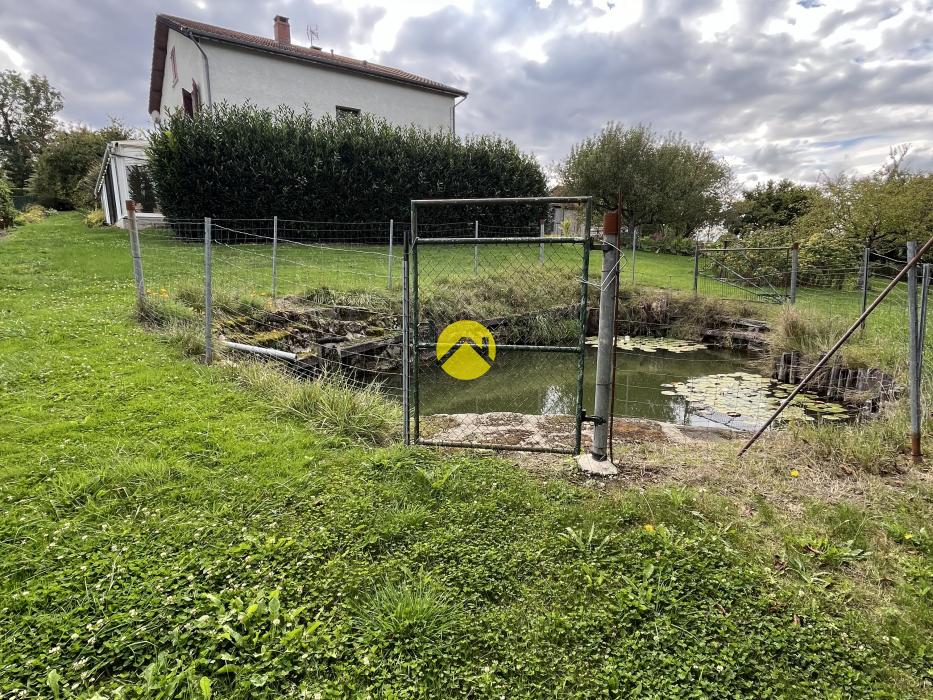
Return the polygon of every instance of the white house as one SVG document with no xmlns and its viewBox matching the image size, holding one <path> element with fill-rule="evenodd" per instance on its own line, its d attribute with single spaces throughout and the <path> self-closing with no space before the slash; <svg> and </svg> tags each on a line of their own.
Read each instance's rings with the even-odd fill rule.
<svg viewBox="0 0 933 700">
<path fill-rule="evenodd" d="M 284 105 L 300 110 L 307 108 L 312 114 L 342 117 L 359 113 L 373 114 L 397 125 L 413 125 L 432 130 L 455 131 L 455 107 L 466 98 L 467 92 L 402 70 L 338 55 L 314 46 L 306 47 L 291 43 L 289 19 L 280 15 L 274 18 L 272 39 L 160 13 L 156 19 L 149 97 L 149 113 L 156 123 L 173 110 L 180 109 L 193 116 L 200 108 L 221 102 L 236 104 L 247 102 L 264 109 Z M 113 142 L 102 167 L 97 187 L 103 202 L 112 186 L 114 195 L 103 206 L 108 223 L 120 223 L 124 217 L 125 190 L 120 190 L 121 183 L 127 182 L 130 174 L 123 169 L 131 163 L 114 156 L 118 151 L 130 152 L 136 142 Z M 109 162 L 113 176 L 106 173 Z M 132 176 L 138 181 L 141 170 Z M 140 150 L 134 157 L 145 157 Z"/>
</svg>

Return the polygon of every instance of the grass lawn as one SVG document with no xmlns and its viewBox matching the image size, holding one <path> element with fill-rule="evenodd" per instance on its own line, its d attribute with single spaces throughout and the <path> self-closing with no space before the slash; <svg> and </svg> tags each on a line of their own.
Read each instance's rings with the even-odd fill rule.
<svg viewBox="0 0 933 700">
<path fill-rule="evenodd" d="M 257 393 L 241 388 L 229 368 L 194 364 L 131 320 L 133 285 L 124 232 L 84 229 L 78 215 L 58 215 L 0 238 L 0 670 L 2 697 L 595 697 L 930 697 L 933 692 L 933 535 L 929 471 L 924 467 L 889 478 L 846 472 L 811 459 L 786 437 L 775 436 L 747 462 L 734 462 L 735 445 L 632 447 L 627 478 L 604 490 L 575 483 L 567 464 L 531 471 L 489 456 L 366 445 L 274 410 Z M 197 272 L 178 256 L 177 280 Z"/>
</svg>

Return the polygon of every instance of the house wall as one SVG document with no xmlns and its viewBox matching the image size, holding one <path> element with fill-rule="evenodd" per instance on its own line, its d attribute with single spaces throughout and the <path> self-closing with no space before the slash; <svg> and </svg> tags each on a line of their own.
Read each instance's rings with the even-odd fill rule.
<svg viewBox="0 0 933 700">
<path fill-rule="evenodd" d="M 194 41 L 171 29 L 168 32 L 161 102 L 161 113 L 165 115 L 183 106 L 182 95 L 182 89 L 192 91 L 192 82 L 197 84 L 202 100 L 206 102 L 207 98 L 204 86 L 204 75 L 203 58 Z M 178 74 L 178 79 L 175 83 L 171 62 L 171 51 L 175 49 L 176 63 Z"/>
<path fill-rule="evenodd" d="M 453 130 L 453 97 L 326 68 L 319 68 L 309 63 L 205 41 L 201 44 L 209 58 L 211 95 L 214 103 L 224 100 L 233 103 L 249 102 L 260 107 L 271 108 L 284 104 L 300 111 L 307 105 L 314 115 L 334 114 L 337 105 L 358 109 L 400 125 L 412 124 L 434 130 Z M 165 75 L 170 80 L 170 67 Z"/>
</svg>

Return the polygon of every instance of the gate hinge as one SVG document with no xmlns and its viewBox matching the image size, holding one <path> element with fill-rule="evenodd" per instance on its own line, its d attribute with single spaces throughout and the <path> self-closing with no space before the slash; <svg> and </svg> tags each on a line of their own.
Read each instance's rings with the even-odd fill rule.
<svg viewBox="0 0 933 700">
<path fill-rule="evenodd" d="M 588 416 L 585 410 L 581 410 L 580 422 L 591 422 L 595 425 L 602 425 L 606 424 L 606 419 L 598 416 Z"/>
</svg>

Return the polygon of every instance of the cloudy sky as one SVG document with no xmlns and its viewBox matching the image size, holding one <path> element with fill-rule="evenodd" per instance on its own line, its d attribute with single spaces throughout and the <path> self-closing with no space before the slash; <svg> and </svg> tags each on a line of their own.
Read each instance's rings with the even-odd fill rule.
<svg viewBox="0 0 933 700">
<path fill-rule="evenodd" d="M 608 120 L 650 123 L 658 132 L 679 131 L 692 140 L 703 141 L 730 162 L 743 184 L 778 175 L 811 182 L 824 173 L 865 172 L 881 165 L 891 145 L 911 142 L 913 168 L 933 169 L 933 0 L 764 0 L 381 0 L 29 0 L 0 2 L 0 67 L 45 74 L 65 95 L 64 119 L 101 126 L 110 114 L 134 125 L 147 126 L 147 98 L 155 14 L 164 12 L 271 37 L 274 14 L 290 16 L 293 40 L 308 44 L 305 27 L 318 27 L 318 44 L 342 54 L 395 66 L 469 90 L 470 96 L 458 110 L 458 132 L 495 132 L 508 136 L 547 165 L 565 157 L 572 143 L 599 130 Z"/>
</svg>

